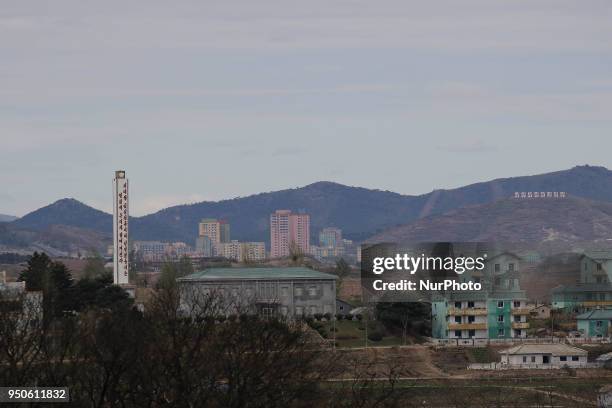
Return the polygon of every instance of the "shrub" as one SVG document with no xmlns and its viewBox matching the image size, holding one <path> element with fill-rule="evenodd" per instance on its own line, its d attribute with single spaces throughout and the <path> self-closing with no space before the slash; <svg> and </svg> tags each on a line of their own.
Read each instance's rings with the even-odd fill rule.
<svg viewBox="0 0 612 408">
<path fill-rule="evenodd" d="M 336 314 L 336 319 L 338 320 L 342 320 L 344 319 L 344 315 L 342 314 Z"/>
<path fill-rule="evenodd" d="M 322 316 L 328 321 L 330 321 L 332 317 L 331 313 L 326 313 Z"/>
<path fill-rule="evenodd" d="M 381 332 L 376 330 L 368 333 L 368 339 L 375 342 L 381 341 L 383 338 L 383 333 Z"/>
<path fill-rule="evenodd" d="M 362 321 L 363 319 L 363 315 L 361 314 L 357 314 L 355 317 L 358 319 L 356 320 Z"/>
<path fill-rule="evenodd" d="M 317 320 L 319 320 L 319 321 L 323 319 L 323 314 L 319 313 L 315 313 L 317 314 L 314 314 L 314 318 Z"/>
</svg>

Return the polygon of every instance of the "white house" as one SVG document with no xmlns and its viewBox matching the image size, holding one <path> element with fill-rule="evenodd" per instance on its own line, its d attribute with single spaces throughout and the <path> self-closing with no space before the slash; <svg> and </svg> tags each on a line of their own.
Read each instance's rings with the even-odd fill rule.
<svg viewBox="0 0 612 408">
<path fill-rule="evenodd" d="M 574 367 L 587 367 L 587 351 L 582 349 L 564 344 L 523 344 L 501 351 L 501 363 L 513 368 L 561 368 L 565 366 Z"/>
</svg>

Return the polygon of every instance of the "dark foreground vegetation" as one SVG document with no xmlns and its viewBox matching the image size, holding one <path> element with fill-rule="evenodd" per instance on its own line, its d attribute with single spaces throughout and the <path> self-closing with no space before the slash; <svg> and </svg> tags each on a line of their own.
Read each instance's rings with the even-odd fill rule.
<svg viewBox="0 0 612 408">
<path fill-rule="evenodd" d="M 393 372 L 370 372 L 364 367 L 348 381 L 330 387 L 327 380 L 346 372 L 347 362 L 344 356 L 341 365 L 336 354 L 316 342 L 302 323 L 259 318 L 247 313 L 227 314 L 224 305 L 213 294 L 192 299 L 188 311 L 181 303 L 176 285 L 170 280 L 160 286 L 144 311 L 137 310 L 122 294 L 100 283 L 100 278 L 71 284 L 69 273 L 59 265 L 37 257 L 23 274 L 29 285 L 47 294 L 44 302 L 30 294 L 2 294 L 0 305 L 0 386 L 68 386 L 75 406 L 96 407 L 213 407 L 394 406 L 393 391 L 395 382 Z M 75 288 L 79 288 L 79 295 L 74 295 Z"/>
</svg>

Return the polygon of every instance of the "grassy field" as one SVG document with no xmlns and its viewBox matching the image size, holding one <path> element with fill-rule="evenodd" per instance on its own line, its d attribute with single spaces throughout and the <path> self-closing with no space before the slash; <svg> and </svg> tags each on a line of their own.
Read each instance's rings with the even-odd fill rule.
<svg viewBox="0 0 612 408">
<path fill-rule="evenodd" d="M 596 406 L 597 397 L 602 387 L 610 383 L 610 378 L 549 378 L 545 377 L 523 378 L 493 378 L 486 379 L 459 379 L 425 380 L 414 381 L 410 380 L 401 380 L 396 383 L 393 397 L 398 399 L 398 406 L 407 407 L 522 407 L 583 407 Z"/>
<path fill-rule="evenodd" d="M 336 330 L 336 337 L 337 347 L 355 348 L 356 347 L 364 347 L 366 343 L 366 337 L 365 322 L 344 320 L 340 320 L 335 323 Z M 367 340 L 368 346 L 393 346 L 402 344 L 402 340 L 400 337 L 385 335 L 380 341 Z M 324 333 L 326 338 L 330 339 L 334 339 L 333 330 L 333 322 L 320 322 L 325 329 Z"/>
</svg>

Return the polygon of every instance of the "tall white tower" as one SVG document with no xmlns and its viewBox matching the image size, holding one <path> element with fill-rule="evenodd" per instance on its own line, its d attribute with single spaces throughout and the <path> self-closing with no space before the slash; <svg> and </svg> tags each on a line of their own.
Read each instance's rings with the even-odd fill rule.
<svg viewBox="0 0 612 408">
<path fill-rule="evenodd" d="M 113 181 L 113 249 L 114 283 L 118 285 L 124 285 L 129 283 L 129 256 L 128 233 L 129 202 L 128 189 L 128 180 L 123 170 L 115 171 L 115 177 Z"/>
</svg>

